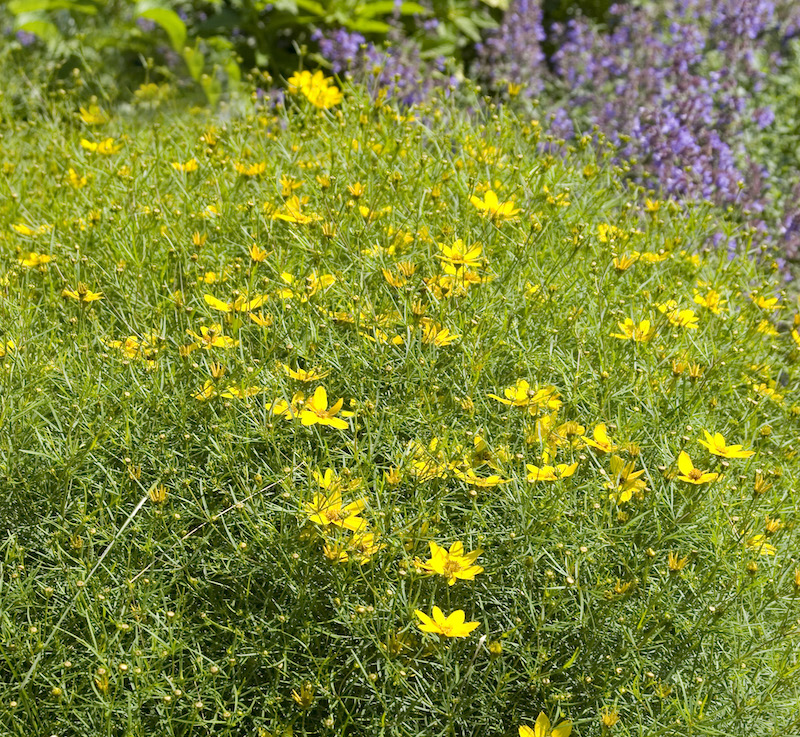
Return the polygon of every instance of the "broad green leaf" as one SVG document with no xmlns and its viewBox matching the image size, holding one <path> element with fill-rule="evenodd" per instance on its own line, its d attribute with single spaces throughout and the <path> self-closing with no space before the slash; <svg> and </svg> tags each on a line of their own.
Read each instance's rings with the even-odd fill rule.
<svg viewBox="0 0 800 737">
<path fill-rule="evenodd" d="M 481 36 L 478 26 L 469 18 L 464 16 L 457 16 L 453 18 L 453 23 L 462 33 L 475 42 L 480 42 Z"/>
<path fill-rule="evenodd" d="M 346 25 L 350 30 L 366 33 L 385 33 L 390 30 L 390 26 L 383 22 L 366 18 L 362 19 L 347 20 Z"/>
<path fill-rule="evenodd" d="M 8 9 L 12 14 L 17 15 L 31 12 L 62 9 L 92 15 L 97 14 L 97 7 L 91 4 L 76 2 L 72 0 L 12 0 L 8 4 Z"/>
<path fill-rule="evenodd" d="M 505 11 L 509 8 L 509 4 L 508 0 L 480 0 L 487 6 Z"/>
<path fill-rule="evenodd" d="M 395 3 L 390 0 L 380 0 L 377 2 L 369 3 L 356 9 L 356 15 L 362 18 L 372 18 L 379 15 L 385 15 L 394 12 L 395 8 Z M 431 11 L 417 3 L 413 2 L 405 2 L 400 5 L 399 10 L 400 15 L 409 15 L 414 14 L 425 15 L 429 15 Z"/>
<path fill-rule="evenodd" d="M 183 51 L 183 58 L 186 64 L 192 78 L 199 82 L 205 62 L 202 52 L 195 48 L 186 46 Z"/>
<path fill-rule="evenodd" d="M 184 46 L 187 34 L 186 26 L 176 12 L 168 8 L 162 7 L 150 0 L 146 0 L 137 4 L 137 8 L 136 17 L 148 19 L 162 27 L 169 37 L 172 46 L 176 51 L 180 51 Z"/>
<path fill-rule="evenodd" d="M 213 107 L 217 104 L 222 92 L 222 85 L 216 74 L 217 70 L 216 66 L 212 75 L 203 74 L 200 79 L 200 83 L 205 93 L 210 105 Z"/>
<path fill-rule="evenodd" d="M 48 41 L 55 40 L 61 37 L 59 30 L 54 24 L 44 19 L 39 15 L 35 13 L 26 13 L 17 17 L 14 26 L 15 31 L 25 31 L 33 34 L 43 40 Z"/>
<path fill-rule="evenodd" d="M 313 0 L 295 0 L 296 6 L 304 10 L 304 11 L 312 13 L 320 17 L 326 16 L 327 12 L 324 6 L 320 3 Z"/>
</svg>

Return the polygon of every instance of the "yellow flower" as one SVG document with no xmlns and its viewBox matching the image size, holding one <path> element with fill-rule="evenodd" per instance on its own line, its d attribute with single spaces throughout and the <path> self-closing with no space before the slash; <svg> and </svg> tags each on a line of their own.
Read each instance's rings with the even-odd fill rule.
<svg viewBox="0 0 800 737">
<path fill-rule="evenodd" d="M 133 360 L 144 360 L 150 363 L 154 361 L 159 349 L 158 342 L 158 337 L 154 334 L 150 333 L 145 335 L 140 339 L 135 335 L 131 335 L 122 340 L 111 340 L 106 343 L 111 348 L 119 349 L 126 358 Z"/>
<path fill-rule="evenodd" d="M 325 78 L 322 72 L 318 71 L 312 75 L 309 71 L 297 72 L 287 80 L 289 91 L 293 93 L 302 93 L 312 104 L 322 109 L 326 109 L 340 103 L 343 97 L 342 92 L 333 84 L 331 78 Z"/>
<path fill-rule="evenodd" d="M 244 399 L 262 392 L 262 388 L 258 386 L 252 386 L 246 387 L 243 385 L 239 386 L 231 384 L 220 394 L 221 397 L 226 398 Z"/>
<path fill-rule="evenodd" d="M 615 455 L 610 459 L 610 475 L 611 479 L 606 485 L 611 491 L 609 498 L 620 504 L 630 501 L 634 493 L 638 495 L 646 489 L 646 482 L 640 478 L 644 473 L 644 469 L 634 472 L 635 460 L 626 464 L 623 459 Z"/>
<path fill-rule="evenodd" d="M 249 300 L 245 296 L 241 295 L 235 298 L 232 302 L 226 303 L 209 294 L 204 295 L 205 302 L 214 309 L 227 313 L 232 312 L 250 312 L 260 307 L 266 299 L 262 296 L 257 296 Z"/>
<path fill-rule="evenodd" d="M 526 726 L 519 726 L 519 737 L 570 737 L 572 730 L 572 723 L 568 720 L 562 721 L 555 727 L 551 729 L 551 724 L 549 718 L 542 712 L 540 712 L 533 728 Z"/>
<path fill-rule="evenodd" d="M 201 326 L 199 335 L 191 330 L 187 329 L 187 333 L 197 341 L 192 348 L 202 347 L 207 350 L 213 348 L 232 348 L 239 345 L 239 341 L 222 334 L 222 326 L 219 324 L 213 324 L 210 326 Z"/>
<path fill-rule="evenodd" d="M 636 342 L 647 342 L 655 335 L 655 328 L 651 326 L 650 320 L 642 320 L 638 325 L 630 318 L 626 318 L 624 322 L 618 323 L 621 333 L 612 333 L 610 337 L 615 337 L 626 340 L 633 340 Z"/>
<path fill-rule="evenodd" d="M 256 244 L 252 244 L 249 249 L 249 254 L 252 261 L 257 262 L 262 262 L 269 256 L 269 252 L 261 248 Z"/>
<path fill-rule="evenodd" d="M 262 175 L 266 170 L 266 162 L 262 162 L 250 164 L 243 164 L 239 162 L 235 162 L 234 167 L 237 173 L 241 176 L 253 177 Z"/>
<path fill-rule="evenodd" d="M 776 310 L 779 306 L 779 299 L 776 297 L 769 298 L 762 295 L 757 296 L 751 295 L 751 300 L 755 305 L 761 309 L 769 311 Z"/>
<path fill-rule="evenodd" d="M 503 203 L 500 203 L 496 193 L 492 189 L 488 189 L 483 200 L 474 195 L 470 198 L 470 202 L 484 215 L 489 215 L 492 219 L 501 220 L 510 220 L 515 219 L 520 210 L 514 207 L 514 199 Z"/>
<path fill-rule="evenodd" d="M 555 467 L 547 465 L 540 467 L 529 464 L 525 464 L 528 471 L 527 482 L 546 481 L 553 481 L 562 479 L 573 475 L 578 465 L 576 461 L 570 465 L 564 464 L 557 464 Z"/>
<path fill-rule="evenodd" d="M 19 258 L 19 262 L 24 266 L 31 268 L 39 268 L 52 261 L 53 257 L 46 254 L 40 254 L 33 252 L 29 252 L 26 256 Z"/>
<path fill-rule="evenodd" d="M 37 231 L 31 228 L 23 223 L 17 224 L 12 224 L 10 228 L 20 235 L 30 237 L 37 235 Z"/>
<path fill-rule="evenodd" d="M 356 532 L 361 530 L 367 526 L 367 522 L 358 516 L 366 506 L 366 499 L 362 498 L 343 506 L 341 492 L 336 488 L 329 496 L 318 492 L 314 494 L 311 502 L 303 504 L 310 521 L 323 527 L 332 525 Z"/>
<path fill-rule="evenodd" d="M 304 682 L 301 687 L 299 692 L 295 690 L 292 690 L 292 699 L 299 705 L 301 709 L 306 710 L 310 708 L 314 700 L 314 693 L 312 685 L 310 682 Z"/>
<path fill-rule="evenodd" d="M 342 397 L 328 408 L 327 392 L 323 386 L 318 386 L 312 397 L 310 397 L 305 403 L 299 414 L 300 422 L 306 426 L 317 424 L 326 425 L 339 429 L 348 429 L 348 424 L 342 417 L 352 416 L 352 412 L 340 411 L 343 404 Z M 335 417 L 340 413 L 341 417 Z"/>
<path fill-rule="evenodd" d="M 658 309 L 662 314 L 666 314 L 669 321 L 672 325 L 689 329 L 697 329 L 698 325 L 698 319 L 693 310 L 689 309 L 679 309 L 676 300 L 668 300 L 667 302 L 657 305 Z"/>
<path fill-rule="evenodd" d="M 754 451 L 748 450 L 743 450 L 741 445 L 727 445 L 723 436 L 719 433 L 712 434 L 704 429 L 705 440 L 697 441 L 702 445 L 708 449 L 712 454 L 726 458 L 748 458 L 754 455 Z"/>
<path fill-rule="evenodd" d="M 485 571 L 481 566 L 474 565 L 475 560 L 483 552 L 480 548 L 465 554 L 463 544 L 459 542 L 452 543 L 449 551 L 430 540 L 429 544 L 431 557 L 426 563 L 416 559 L 415 564 L 418 568 L 430 574 L 436 574 L 444 576 L 447 580 L 449 585 L 454 585 L 458 579 L 467 580 L 473 580 L 476 575 Z"/>
<path fill-rule="evenodd" d="M 686 556 L 679 558 L 677 553 L 673 552 L 668 552 L 668 568 L 670 571 L 677 572 L 683 569 L 689 560 L 688 556 Z"/>
<path fill-rule="evenodd" d="M 302 224 L 307 224 L 321 219 L 319 215 L 315 214 L 303 214 L 302 207 L 306 202 L 307 198 L 302 199 L 295 195 L 286 200 L 283 207 L 283 211 L 276 210 L 271 214 L 272 219 L 282 220 L 288 222 Z"/>
<path fill-rule="evenodd" d="M 92 142 L 85 139 L 81 139 L 80 144 L 83 148 L 89 151 L 104 155 L 110 155 L 118 153 L 122 149 L 122 144 L 115 143 L 114 139 L 110 137 L 100 142 Z"/>
<path fill-rule="evenodd" d="M 280 365 L 289 376 L 297 381 L 306 382 L 318 381 L 324 378 L 330 374 L 330 370 L 320 370 L 315 368 L 308 370 L 300 369 L 294 370 L 286 364 L 281 363 Z"/>
<path fill-rule="evenodd" d="M 75 189 L 80 189 L 86 185 L 88 181 L 87 176 L 80 176 L 75 169 L 70 167 L 68 170 L 67 182 Z"/>
<path fill-rule="evenodd" d="M 606 453 L 615 451 L 618 447 L 612 443 L 608 437 L 606 425 L 605 423 L 600 423 L 593 429 L 593 439 L 584 438 L 584 442 L 588 445 Z"/>
<path fill-rule="evenodd" d="M 536 390 L 532 389 L 529 383 L 523 379 L 519 379 L 514 386 L 504 389 L 505 398 L 494 394 L 488 394 L 489 397 L 508 405 L 520 407 L 527 407 L 532 414 L 536 414 L 540 408 L 551 410 L 558 410 L 562 403 L 555 387 L 549 385 Z"/>
<path fill-rule="evenodd" d="M 79 115 L 82 121 L 87 125 L 102 125 L 109 121 L 107 117 L 97 105 L 91 105 L 88 109 L 80 106 Z"/>
<path fill-rule="evenodd" d="M 203 387 L 192 396 L 199 401 L 206 401 L 217 396 L 217 392 L 214 383 L 211 379 L 207 379 L 204 383 Z"/>
<path fill-rule="evenodd" d="M 72 290 L 68 288 L 64 288 L 61 295 L 62 297 L 76 300 L 81 304 L 85 304 L 102 299 L 103 297 L 102 292 L 92 292 L 83 282 L 79 282 L 76 289 Z"/>
<path fill-rule="evenodd" d="M 628 269 L 639 260 L 640 254 L 634 251 L 632 254 L 623 254 L 613 259 L 613 265 L 616 270 L 622 272 Z"/>
<path fill-rule="evenodd" d="M 701 295 L 698 290 L 694 289 L 694 302 L 710 310 L 713 314 L 718 315 L 722 313 L 722 305 L 726 302 L 716 290 L 710 289 L 705 295 Z"/>
<path fill-rule="evenodd" d="M 281 195 L 285 198 L 290 197 L 296 189 L 298 189 L 303 185 L 303 180 L 295 180 L 292 176 L 281 175 L 280 177 Z"/>
<path fill-rule="evenodd" d="M 719 477 L 718 473 L 705 472 L 695 468 L 689 456 L 685 451 L 681 451 L 678 458 L 678 467 L 680 472 L 679 479 L 696 485 L 713 482 Z"/>
<path fill-rule="evenodd" d="M 774 556 L 776 552 L 776 547 L 766 541 L 767 539 L 764 534 L 756 534 L 748 539 L 746 542 L 747 547 L 755 550 L 761 554 Z"/>
<path fill-rule="evenodd" d="M 461 336 L 450 333 L 449 329 L 444 328 L 429 318 L 424 318 L 421 325 L 422 329 L 422 342 L 426 344 L 432 344 L 439 347 L 447 346 L 458 340 Z"/>
<path fill-rule="evenodd" d="M 491 488 L 511 481 L 507 479 L 503 479 L 500 475 L 493 474 L 484 477 L 478 476 L 474 469 L 469 468 L 465 471 L 455 469 L 453 472 L 455 476 L 470 485 L 482 488 Z"/>
<path fill-rule="evenodd" d="M 482 255 L 482 246 L 479 242 L 467 247 L 463 240 L 459 238 L 450 246 L 443 244 L 439 244 L 439 248 L 443 255 L 436 256 L 445 262 L 454 266 L 460 266 L 475 267 L 480 266 L 483 260 Z"/>
<path fill-rule="evenodd" d="M 178 162 L 172 162 L 171 165 L 175 170 L 186 173 L 190 173 L 198 170 L 198 163 L 196 159 L 192 158 L 184 163 Z"/>
<path fill-rule="evenodd" d="M 280 416 L 284 416 L 287 419 L 294 419 L 299 413 L 305 399 L 304 393 L 297 391 L 292 397 L 290 403 L 283 399 L 275 399 L 270 406 L 270 413 Z"/>
<path fill-rule="evenodd" d="M 4 358 L 10 353 L 16 352 L 16 345 L 14 341 L 9 339 L 4 342 L 0 341 L 0 358 Z"/>
<path fill-rule="evenodd" d="M 432 610 L 432 618 L 418 609 L 414 611 L 419 620 L 418 626 L 421 631 L 442 635 L 446 637 L 466 637 L 475 629 L 480 626 L 480 622 L 465 622 L 465 611 L 457 610 L 445 617 L 440 607 L 434 606 Z"/>
</svg>

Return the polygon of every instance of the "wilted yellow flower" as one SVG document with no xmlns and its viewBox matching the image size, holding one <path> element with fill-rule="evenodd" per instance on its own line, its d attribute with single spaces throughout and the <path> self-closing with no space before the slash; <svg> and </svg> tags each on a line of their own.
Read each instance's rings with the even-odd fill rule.
<svg viewBox="0 0 800 737">
<path fill-rule="evenodd" d="M 301 687 L 299 692 L 295 690 L 292 691 L 292 699 L 299 705 L 301 709 L 306 710 L 310 708 L 314 700 L 314 693 L 312 684 L 308 682 L 304 682 Z"/>
<path fill-rule="evenodd" d="M 673 572 L 677 572 L 683 569 L 689 560 L 688 556 L 680 557 L 674 552 L 668 552 L 668 569 Z"/>
</svg>

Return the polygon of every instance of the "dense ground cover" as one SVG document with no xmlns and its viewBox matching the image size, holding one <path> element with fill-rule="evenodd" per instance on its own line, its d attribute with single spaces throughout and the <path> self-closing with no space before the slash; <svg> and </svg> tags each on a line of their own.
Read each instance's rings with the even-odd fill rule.
<svg viewBox="0 0 800 737">
<path fill-rule="evenodd" d="M 798 313 L 770 259 L 735 222 L 709 206 L 677 205 L 622 186 L 613 151 L 579 140 L 568 150 L 544 138 L 539 120 L 490 105 L 468 115 L 448 100 L 404 110 L 297 75 L 284 108 L 233 106 L 178 112 L 156 106 L 147 87 L 127 109 L 92 108 L 79 89 L 29 95 L 38 111 L 25 117 L 16 99 L 0 98 L 3 143 L 0 214 L 0 448 L 0 725 L 8 734 L 151 734 L 507 735 L 547 719 L 578 735 L 790 734 L 797 729 L 798 562 L 796 558 Z M 730 255 L 707 246 L 716 232 L 737 240 Z"/>
</svg>

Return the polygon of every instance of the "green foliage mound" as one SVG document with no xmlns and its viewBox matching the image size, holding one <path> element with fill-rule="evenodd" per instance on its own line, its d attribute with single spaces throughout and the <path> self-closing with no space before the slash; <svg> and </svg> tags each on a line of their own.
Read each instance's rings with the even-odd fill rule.
<svg viewBox="0 0 800 737">
<path fill-rule="evenodd" d="M 764 253 L 726 255 L 706 245 L 714 234 L 736 228 L 716 211 L 653 201 L 618 184 L 622 175 L 587 143 L 567 150 L 541 134 L 539 122 L 490 105 L 470 117 L 446 100 L 402 113 L 351 90 L 298 76 L 285 108 L 181 112 L 159 108 L 145 95 L 129 110 L 101 110 L 66 92 L 41 101 L 42 114 L 21 119 L 7 98 L 0 99 L 0 347 L 0 732 L 13 735 L 515 735 L 543 712 L 560 735 L 636 735 L 791 734 L 797 732 L 797 417 L 798 316 Z"/>
</svg>

